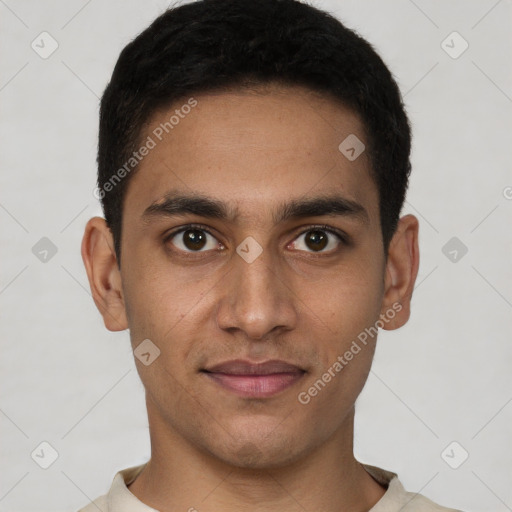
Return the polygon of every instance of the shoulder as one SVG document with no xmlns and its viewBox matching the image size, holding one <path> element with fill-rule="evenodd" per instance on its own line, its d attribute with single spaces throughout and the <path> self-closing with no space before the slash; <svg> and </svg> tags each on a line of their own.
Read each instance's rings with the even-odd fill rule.
<svg viewBox="0 0 512 512">
<path fill-rule="evenodd" d="M 369 512 L 463 512 L 459 510 L 442 506 L 434 502 L 428 498 L 418 493 L 410 492 L 406 491 L 399 479 L 397 474 L 391 471 L 375 466 L 363 464 L 363 466 L 377 482 L 387 488 L 386 492 Z"/>
<path fill-rule="evenodd" d="M 107 512 L 137 508 L 140 509 L 140 503 L 137 499 L 129 490 L 127 486 L 140 474 L 147 463 L 129 467 L 117 472 L 114 477 L 108 493 L 98 497 L 87 505 L 76 512 Z M 147 508 L 148 512 L 154 509 Z"/>
<path fill-rule="evenodd" d="M 409 492 L 404 492 L 403 497 L 403 508 L 399 509 L 403 512 L 464 512 L 458 509 L 448 508 L 440 505 L 434 502 L 428 498 L 420 494 Z"/>
<path fill-rule="evenodd" d="M 76 512 L 108 512 L 107 495 L 102 495 L 84 507 Z"/>
</svg>

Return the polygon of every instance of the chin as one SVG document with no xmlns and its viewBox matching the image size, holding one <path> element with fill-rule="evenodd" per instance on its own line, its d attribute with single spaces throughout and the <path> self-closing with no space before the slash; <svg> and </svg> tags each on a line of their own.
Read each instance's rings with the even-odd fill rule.
<svg viewBox="0 0 512 512">
<path fill-rule="evenodd" d="M 245 432 L 236 438 L 231 438 L 227 444 L 222 448 L 217 444 L 212 450 L 213 455 L 230 465 L 240 468 L 249 469 L 269 469 L 283 467 L 291 464 L 300 458 L 308 449 L 300 445 L 299 441 L 288 433 L 271 431 L 267 436 L 262 428 L 259 432 L 255 432 L 252 436 Z"/>
<path fill-rule="evenodd" d="M 216 458 L 231 466 L 250 469 L 262 469 L 283 468 L 291 465 L 306 457 L 332 435 L 331 422 L 324 422 L 319 425 L 307 418 L 293 413 L 287 414 L 282 412 L 278 415 L 256 414 L 235 414 L 224 418 L 222 427 L 202 431 L 202 440 L 200 444 Z"/>
</svg>

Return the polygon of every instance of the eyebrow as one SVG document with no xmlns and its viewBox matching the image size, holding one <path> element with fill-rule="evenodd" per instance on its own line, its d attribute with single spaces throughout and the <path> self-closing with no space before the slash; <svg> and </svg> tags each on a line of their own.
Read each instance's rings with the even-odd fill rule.
<svg viewBox="0 0 512 512">
<path fill-rule="evenodd" d="M 146 208 L 141 218 L 146 223 L 157 217 L 171 217 L 189 214 L 226 221 L 236 222 L 240 214 L 239 210 L 217 199 L 199 194 L 184 194 L 176 192 L 169 192 L 161 199 L 156 201 Z M 369 216 L 367 210 L 359 203 L 339 195 L 328 194 L 309 198 L 293 199 L 283 203 L 273 212 L 273 223 L 277 224 L 287 220 L 319 216 L 336 216 L 352 218 L 364 224 L 369 223 Z"/>
</svg>

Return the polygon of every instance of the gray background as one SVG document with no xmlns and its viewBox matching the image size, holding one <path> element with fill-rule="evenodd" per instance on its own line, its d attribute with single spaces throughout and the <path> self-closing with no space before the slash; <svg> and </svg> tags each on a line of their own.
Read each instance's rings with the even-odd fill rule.
<svg viewBox="0 0 512 512">
<path fill-rule="evenodd" d="M 421 261 L 410 322 L 398 331 L 381 331 L 374 366 L 356 408 L 355 454 L 359 460 L 397 472 L 406 489 L 421 493 L 442 504 L 468 511 L 512 511 L 512 351 L 511 347 L 512 305 L 512 178 L 511 165 L 512 61 L 511 0 L 317 1 L 313 4 L 331 11 L 375 45 L 399 82 L 414 129 L 413 172 L 405 212 L 419 216 Z M 145 462 L 150 452 L 143 389 L 136 372 L 127 332 L 107 332 L 92 300 L 80 254 L 80 244 L 86 220 L 102 212 L 94 196 L 99 99 L 122 47 L 167 7 L 167 1 L 43 1 L 0 0 L 0 157 L 1 175 L 0 198 L 1 240 L 0 293 L 1 339 L 0 427 L 1 431 L 0 511 L 74 511 L 107 491 L 117 470 Z M 44 59 L 39 54 L 52 48 L 44 30 L 59 44 L 54 53 Z M 51 462 L 51 449 L 39 443 L 48 442 L 59 455 L 46 470 L 39 465 Z M 457 59 L 464 42 L 450 33 L 457 31 L 470 45 Z M 449 467 L 460 463 L 466 450 L 470 457 L 456 469 Z M 45 236 L 58 251 L 51 251 Z"/>
</svg>

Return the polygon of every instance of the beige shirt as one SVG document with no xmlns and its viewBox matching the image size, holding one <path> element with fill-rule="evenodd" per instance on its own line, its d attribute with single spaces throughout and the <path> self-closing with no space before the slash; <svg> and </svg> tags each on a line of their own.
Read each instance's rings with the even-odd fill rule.
<svg viewBox="0 0 512 512">
<path fill-rule="evenodd" d="M 406 491 L 399 480 L 397 474 L 371 465 L 362 464 L 368 473 L 381 484 L 387 487 L 387 491 L 377 503 L 367 512 L 462 512 L 459 510 L 446 508 L 436 504 L 427 498 L 419 494 Z M 105 495 L 101 496 L 77 512 L 159 512 L 139 500 L 127 487 L 144 468 L 144 464 L 119 471 L 115 476 L 109 492 Z"/>
</svg>

